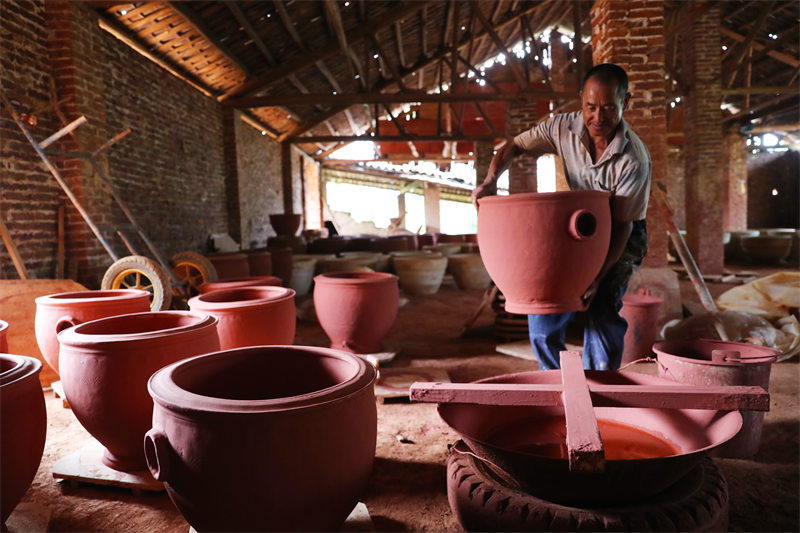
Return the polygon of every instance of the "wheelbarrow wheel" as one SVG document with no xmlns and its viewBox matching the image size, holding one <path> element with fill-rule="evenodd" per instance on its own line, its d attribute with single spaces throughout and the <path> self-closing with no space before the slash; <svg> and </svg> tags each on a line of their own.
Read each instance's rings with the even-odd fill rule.
<svg viewBox="0 0 800 533">
<path fill-rule="evenodd" d="M 216 281 L 218 278 L 216 270 L 211 261 L 201 254 L 189 251 L 185 251 L 174 254 L 170 262 L 173 276 L 179 281 L 182 282 L 181 286 L 173 286 L 173 296 L 186 300 L 199 294 L 199 286 L 205 282 Z"/>
<path fill-rule="evenodd" d="M 124 257 L 116 261 L 107 269 L 101 283 L 102 290 L 121 289 L 138 289 L 148 291 L 151 295 L 150 306 L 152 311 L 157 311 L 169 309 L 172 298 L 172 285 L 168 274 L 163 267 L 153 260 L 143 256 L 134 255 Z"/>
</svg>

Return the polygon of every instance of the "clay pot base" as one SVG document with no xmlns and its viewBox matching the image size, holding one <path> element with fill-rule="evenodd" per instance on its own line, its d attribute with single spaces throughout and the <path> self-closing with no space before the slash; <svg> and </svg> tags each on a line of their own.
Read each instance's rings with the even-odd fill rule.
<svg viewBox="0 0 800 533">
<path fill-rule="evenodd" d="M 451 449 L 447 464 L 447 484 L 450 507 L 461 525 L 468 531 L 714 531 L 727 531 L 729 512 L 729 497 L 726 483 L 717 465 L 710 459 L 706 458 L 679 481 L 658 495 L 634 504 L 593 508 L 570 507 L 540 499 L 520 491 L 515 481 L 499 474 L 481 460 L 469 454 L 470 450 L 463 441 L 458 441 Z"/>
<path fill-rule="evenodd" d="M 60 459 L 54 464 L 52 474 L 54 478 L 66 480 L 72 484 L 77 482 L 126 488 L 135 491 L 164 491 L 164 484 L 154 479 L 147 468 L 146 464 L 138 470 L 125 472 L 110 468 L 105 463 L 106 450 L 97 440 L 92 439 L 89 443 L 77 451 Z M 141 461 L 144 462 L 144 454 Z"/>
</svg>

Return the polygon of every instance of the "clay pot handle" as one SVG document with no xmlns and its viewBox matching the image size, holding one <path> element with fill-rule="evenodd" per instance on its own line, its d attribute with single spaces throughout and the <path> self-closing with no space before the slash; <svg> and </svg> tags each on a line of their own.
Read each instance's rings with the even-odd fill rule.
<svg viewBox="0 0 800 533">
<path fill-rule="evenodd" d="M 70 315 L 66 315 L 61 317 L 56 321 L 55 326 L 55 330 L 56 334 L 68 328 L 79 324 L 81 322 Z"/>
<path fill-rule="evenodd" d="M 579 209 L 572 213 L 569 222 L 568 229 L 570 236 L 579 241 L 590 239 L 596 232 L 597 226 L 597 219 L 595 215 L 588 210 L 584 209 Z"/>
<path fill-rule="evenodd" d="M 170 469 L 169 458 L 172 452 L 170 444 L 166 436 L 160 431 L 154 428 L 145 433 L 144 446 L 145 456 L 148 468 L 155 479 L 164 482 L 168 482 L 170 475 Z"/>
</svg>

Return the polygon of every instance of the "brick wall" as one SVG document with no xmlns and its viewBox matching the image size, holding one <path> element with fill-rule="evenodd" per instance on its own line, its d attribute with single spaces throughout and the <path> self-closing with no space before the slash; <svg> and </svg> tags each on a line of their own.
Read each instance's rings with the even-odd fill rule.
<svg viewBox="0 0 800 533">
<path fill-rule="evenodd" d="M 723 172 L 727 186 L 725 190 L 726 199 L 723 205 L 723 229 L 728 231 L 743 230 L 747 229 L 747 193 L 747 153 L 745 139 L 736 133 L 724 135 L 726 153 L 723 159 Z"/>
<path fill-rule="evenodd" d="M 787 227 L 800 228 L 800 184 L 798 178 L 800 174 L 800 154 L 794 150 L 780 153 L 766 153 L 750 154 L 747 161 L 748 175 L 748 193 L 747 228 L 768 228 Z M 773 195 L 773 188 L 777 191 L 778 195 Z"/>
<path fill-rule="evenodd" d="M 648 148 L 652 162 L 652 190 L 659 186 L 665 190 L 667 181 L 666 112 L 664 11 L 664 0 L 644 0 L 634 1 L 612 0 L 597 0 L 591 9 L 593 60 L 594 64 L 615 63 L 624 68 L 629 76 L 629 92 L 633 95 L 628 108 L 624 113 L 624 118 Z M 649 248 L 645 266 L 656 267 L 665 266 L 667 261 L 667 237 L 665 225 L 657 209 L 651 193 L 647 216 Z"/>
<path fill-rule="evenodd" d="M 686 191 L 685 182 L 685 170 L 683 149 L 675 147 L 670 147 L 667 151 L 667 179 L 668 183 L 667 192 L 667 196 L 670 207 L 674 210 L 673 219 L 678 228 L 685 229 L 686 225 L 685 202 L 685 195 Z"/>
<path fill-rule="evenodd" d="M 476 176 L 476 185 L 481 184 L 487 175 L 491 161 L 494 155 L 493 143 L 486 141 L 479 141 L 475 143 L 474 161 L 474 165 Z"/>
<path fill-rule="evenodd" d="M 537 191 L 537 171 L 536 158 L 527 155 L 523 155 L 514 159 L 509 170 L 509 190 L 510 194 Z M 537 112 L 537 102 L 529 102 L 509 101 L 506 107 L 506 131 L 512 137 L 534 126 L 536 122 Z"/>
</svg>

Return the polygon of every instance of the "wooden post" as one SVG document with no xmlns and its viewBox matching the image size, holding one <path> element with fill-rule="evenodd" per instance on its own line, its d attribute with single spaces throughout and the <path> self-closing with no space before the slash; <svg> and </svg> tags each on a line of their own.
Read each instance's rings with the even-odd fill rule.
<svg viewBox="0 0 800 533">
<path fill-rule="evenodd" d="M 29 279 L 26 267 L 4 222 L 0 216 L 0 234 L 8 252 L 21 280 L 25 280 Z"/>
<path fill-rule="evenodd" d="M 64 270 L 65 266 L 65 235 L 64 231 L 65 225 L 65 209 L 63 205 L 57 207 L 57 251 L 56 274 L 56 279 L 63 279 L 65 274 Z"/>
<path fill-rule="evenodd" d="M 284 214 L 293 214 L 293 198 L 292 175 L 291 152 L 291 143 L 285 141 L 281 143 L 281 165 Z"/>
<path fill-rule="evenodd" d="M 425 214 L 426 232 L 440 232 L 440 211 L 439 207 L 440 197 L 440 188 L 438 184 L 427 182 L 425 182 L 423 187 L 425 208 Z"/>
</svg>

